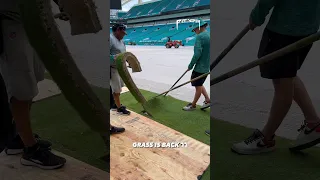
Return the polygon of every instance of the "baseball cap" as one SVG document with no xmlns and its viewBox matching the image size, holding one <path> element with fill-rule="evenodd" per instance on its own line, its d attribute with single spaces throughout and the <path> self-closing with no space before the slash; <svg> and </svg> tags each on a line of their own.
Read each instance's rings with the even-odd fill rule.
<svg viewBox="0 0 320 180">
<path fill-rule="evenodd" d="M 201 22 L 199 23 L 200 22 L 195 22 L 193 23 L 191 28 L 193 33 L 196 27 L 197 28 L 208 25 L 208 23 L 203 21 L 201 18 L 197 19 Z"/>
<path fill-rule="evenodd" d="M 127 28 L 126 25 L 117 23 L 118 24 L 114 24 L 112 27 L 112 31 L 114 32 L 118 30 L 119 28 L 119 30 L 123 30 L 125 32 Z"/>
</svg>

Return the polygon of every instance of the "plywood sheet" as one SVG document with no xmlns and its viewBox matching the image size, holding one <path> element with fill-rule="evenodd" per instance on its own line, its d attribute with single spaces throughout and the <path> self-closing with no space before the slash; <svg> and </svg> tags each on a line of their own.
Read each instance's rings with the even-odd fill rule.
<svg viewBox="0 0 320 180">
<path fill-rule="evenodd" d="M 54 151 L 54 153 L 61 156 L 66 158 L 67 162 L 64 167 L 60 169 L 52 170 L 43 170 L 36 167 L 23 166 L 20 162 L 21 155 L 8 156 L 4 152 L 0 154 L 0 180 L 109 180 L 110 178 L 109 173 L 99 169 L 61 153 Z"/>
<path fill-rule="evenodd" d="M 111 125 L 126 127 L 126 132 L 120 134 L 112 135 L 110 139 L 111 160 L 110 161 L 110 171 L 111 179 L 120 180 L 196 180 L 198 175 L 202 174 L 208 166 L 210 161 L 210 146 L 189 137 L 183 134 L 145 117 L 134 112 L 129 116 L 116 115 L 116 112 L 111 111 Z M 133 148 L 133 142 L 139 142 L 143 143 L 152 142 L 177 142 L 186 143 L 188 147 L 170 148 Z"/>
</svg>

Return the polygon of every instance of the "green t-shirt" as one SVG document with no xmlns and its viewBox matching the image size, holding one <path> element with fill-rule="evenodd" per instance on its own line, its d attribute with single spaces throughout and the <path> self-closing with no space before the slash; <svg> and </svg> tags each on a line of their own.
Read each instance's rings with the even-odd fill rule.
<svg viewBox="0 0 320 180">
<path fill-rule="evenodd" d="M 319 28 L 320 22 L 320 0 L 259 0 L 254 8 L 251 13 L 251 16 L 253 23 L 259 26 L 263 24 L 267 15 L 273 7 L 273 12 L 267 25 L 267 29 L 277 33 L 286 35 L 295 36 L 303 36 L 312 34 L 317 32 Z"/>
<path fill-rule="evenodd" d="M 210 71 L 210 34 L 208 31 L 204 31 L 196 36 L 196 38 L 194 48 L 194 54 L 190 63 L 188 67 L 189 69 L 193 69 L 194 66 L 194 71 L 198 72 L 199 73 L 206 73 Z"/>
</svg>

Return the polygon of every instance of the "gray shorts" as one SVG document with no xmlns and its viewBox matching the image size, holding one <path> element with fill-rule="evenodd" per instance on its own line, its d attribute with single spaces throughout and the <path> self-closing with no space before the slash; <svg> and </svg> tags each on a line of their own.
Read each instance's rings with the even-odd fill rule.
<svg viewBox="0 0 320 180">
<path fill-rule="evenodd" d="M 44 67 L 37 54 L 30 44 L 27 37 L 22 24 L 16 21 L 8 20 L 4 19 L 0 21 L 3 35 L 3 52 L 0 57 L 0 70 L 2 74 L 6 84 L 9 100 L 13 97 L 19 100 L 26 101 L 31 101 L 38 93 L 38 82 L 44 80 L 45 67 Z"/>
<path fill-rule="evenodd" d="M 117 69 L 115 68 L 111 68 L 110 86 L 111 86 L 113 94 L 114 93 L 121 93 L 122 89 L 122 88 L 124 85 L 124 84 L 119 74 Z"/>
</svg>

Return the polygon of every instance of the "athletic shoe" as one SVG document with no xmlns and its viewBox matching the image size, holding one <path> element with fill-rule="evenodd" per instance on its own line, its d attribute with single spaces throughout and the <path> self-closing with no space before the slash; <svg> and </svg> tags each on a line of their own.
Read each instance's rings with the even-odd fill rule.
<svg viewBox="0 0 320 180">
<path fill-rule="evenodd" d="M 210 130 L 206 130 L 205 133 L 206 135 L 210 136 Z"/>
<path fill-rule="evenodd" d="M 13 140 L 13 141 L 8 144 L 5 150 L 5 153 L 8 155 L 15 155 L 23 153 L 24 148 L 24 144 L 20 136 L 18 134 Z M 40 140 L 40 138 L 36 133 L 34 136 L 38 142 L 41 148 L 47 149 L 51 149 L 52 144 L 48 141 L 42 140 Z"/>
<path fill-rule="evenodd" d="M 187 104 L 184 108 L 183 106 L 183 110 L 188 111 L 192 111 L 196 109 L 196 107 L 194 107 L 193 108 L 192 103 Z"/>
<path fill-rule="evenodd" d="M 110 133 L 111 134 L 116 134 L 121 133 L 125 131 L 125 128 L 123 128 L 111 126 Z"/>
<path fill-rule="evenodd" d="M 202 107 L 200 108 L 205 108 L 210 107 L 210 102 L 208 102 L 204 101 Z"/>
<path fill-rule="evenodd" d="M 117 109 L 117 111 L 119 114 L 126 115 L 130 115 L 130 111 L 126 110 L 126 107 L 125 106 L 121 106 L 121 107 Z"/>
<path fill-rule="evenodd" d="M 113 111 L 116 111 L 117 109 L 116 103 L 115 105 L 114 103 L 111 107 L 112 112 Z"/>
<path fill-rule="evenodd" d="M 320 144 L 320 123 L 314 124 L 309 124 L 305 122 L 304 123 L 298 131 L 300 132 L 294 144 L 290 149 L 291 150 L 301 150 L 309 148 L 318 144 L 319 142 Z"/>
<path fill-rule="evenodd" d="M 239 154 L 249 155 L 253 154 L 257 154 L 267 152 L 273 151 L 275 148 L 275 142 L 274 137 L 273 135 L 272 140 L 268 141 L 265 140 L 264 136 L 259 130 L 255 130 L 252 135 L 245 140 L 239 143 L 233 145 L 231 149 L 235 152 Z"/>
<path fill-rule="evenodd" d="M 58 156 L 52 153 L 50 150 L 42 148 L 37 144 L 36 147 L 32 147 L 28 149 L 26 148 L 24 151 L 24 153 L 20 161 L 21 161 L 21 164 L 27 166 L 33 166 L 38 167 L 45 170 L 50 170 L 60 168 L 66 163 L 66 159 Z M 34 149 L 36 150 L 31 150 Z"/>
<path fill-rule="evenodd" d="M 117 111 L 117 107 L 116 104 L 113 104 L 111 108 L 112 111 Z M 121 106 L 125 107 L 127 106 L 123 106 L 121 103 Z"/>
</svg>

